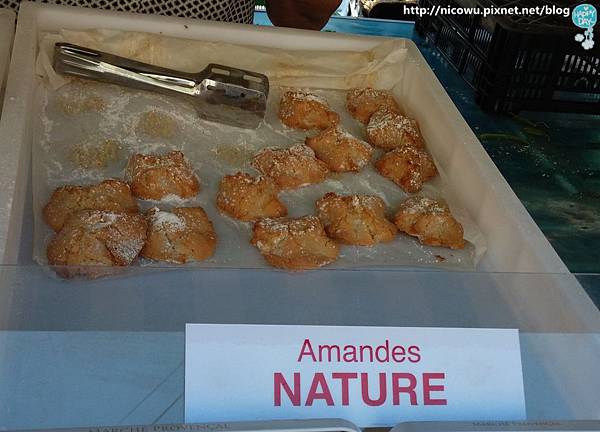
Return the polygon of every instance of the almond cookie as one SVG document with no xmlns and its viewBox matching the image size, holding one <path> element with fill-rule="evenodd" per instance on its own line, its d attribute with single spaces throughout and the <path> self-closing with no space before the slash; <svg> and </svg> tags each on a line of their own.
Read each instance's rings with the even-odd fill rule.
<svg viewBox="0 0 600 432">
<path fill-rule="evenodd" d="M 267 177 L 262 176 L 254 177 L 245 173 L 238 172 L 234 175 L 228 175 L 223 178 L 220 183 L 216 203 L 218 209 L 231 217 L 244 221 L 252 221 L 263 218 L 272 217 L 281 217 L 287 215 L 287 208 L 279 201 L 278 197 L 279 189 L 273 180 Z"/>
<path fill-rule="evenodd" d="M 131 186 L 134 195 L 142 199 L 155 200 L 160 200 L 168 196 L 176 196 L 184 199 L 193 197 L 198 194 L 200 187 L 198 179 L 194 173 L 190 164 L 181 151 L 173 151 L 164 155 L 148 155 L 136 154 L 130 157 L 126 170 L 126 174 Z"/>
<path fill-rule="evenodd" d="M 128 184 L 122 181 L 110 179 L 97 184 L 88 186 L 74 186 L 68 185 L 57 188 L 53 193 L 49 201 L 45 206 L 43 210 L 43 217 L 46 223 L 55 231 L 60 230 L 68 218 L 74 213 L 81 210 L 100 210 L 116 212 L 133 213 L 138 213 L 138 206 Z"/>
<path fill-rule="evenodd" d="M 411 193 L 419 192 L 422 188 L 424 183 L 437 175 L 438 171 L 430 155 L 424 149 L 411 147 L 402 147 L 386 153 L 380 159 L 376 161 L 375 166 L 378 172 L 395 183 L 406 192 Z"/>
<path fill-rule="evenodd" d="M 316 157 L 327 164 L 328 168 L 332 171 L 337 172 L 356 172 L 361 170 L 369 161 L 373 152 L 372 147 L 365 142 L 356 138 L 339 127 L 334 126 L 325 130 L 315 137 L 308 137 L 305 142 L 315 153 Z"/>
<path fill-rule="evenodd" d="M 369 246 L 382 242 L 388 242 L 394 239 L 397 231 L 396 226 L 385 218 L 385 204 L 381 198 L 368 195 L 360 195 L 340 196 L 334 193 L 328 193 L 316 202 L 318 216 L 322 223 L 328 236 L 347 244 Z"/>
<path fill-rule="evenodd" d="M 371 145 L 387 150 L 409 146 L 423 148 L 424 142 L 420 131 L 416 121 L 391 110 L 387 109 L 382 109 L 374 113 L 369 122 L 366 130 L 367 140 Z"/>
<path fill-rule="evenodd" d="M 214 254 L 216 247 L 217 237 L 212 224 L 204 210 L 200 207 L 174 208 L 172 212 L 162 211 L 155 207 L 149 210 L 146 215 L 149 225 L 146 242 L 141 253 L 144 258 L 171 263 L 180 264 L 205 260 Z"/>
<path fill-rule="evenodd" d="M 284 93 L 280 102 L 279 117 L 283 124 L 292 128 L 305 130 L 316 129 L 325 129 L 331 126 L 339 123 L 340 119 L 338 114 L 332 111 L 325 99 L 312 93 L 303 91 L 288 91 Z"/>
<path fill-rule="evenodd" d="M 421 196 L 413 196 L 401 203 L 394 219 L 395 223 L 399 230 L 417 238 L 423 244 L 431 246 L 438 246 L 447 247 L 453 249 L 462 249 L 465 245 L 465 240 L 463 239 L 464 231 L 462 225 L 453 217 L 447 204 L 443 199 L 433 199 Z"/>
<path fill-rule="evenodd" d="M 306 216 L 295 219 L 284 218 L 270 219 L 263 219 L 255 223 L 251 243 L 256 246 L 265 259 L 274 267 L 291 270 L 314 269 L 328 264 L 336 260 L 339 254 L 339 247 L 336 242 L 328 238 L 318 218 L 314 216 Z"/>
<path fill-rule="evenodd" d="M 266 148 L 259 152 L 253 159 L 252 166 L 265 175 L 273 179 L 278 186 L 283 189 L 294 189 L 311 184 L 323 182 L 329 173 L 327 165 L 323 162 L 316 158 L 314 151 L 302 143 L 288 148 Z"/>
<path fill-rule="evenodd" d="M 145 218 L 139 214 L 118 213 L 98 210 L 82 210 L 71 215 L 60 231 L 54 235 L 47 248 L 47 257 L 50 265 L 59 266 L 55 269 L 59 275 L 69 278 L 77 276 L 96 277 L 115 272 L 105 267 L 129 266 L 142 250 L 146 237 L 147 224 Z"/>
<path fill-rule="evenodd" d="M 400 109 L 393 97 L 388 91 L 380 90 L 376 90 L 372 88 L 358 88 L 348 91 L 346 99 L 346 106 L 351 115 L 357 120 L 364 124 L 368 123 L 372 115 L 377 111 L 381 109 L 386 108 L 392 111 L 400 113 Z"/>
</svg>

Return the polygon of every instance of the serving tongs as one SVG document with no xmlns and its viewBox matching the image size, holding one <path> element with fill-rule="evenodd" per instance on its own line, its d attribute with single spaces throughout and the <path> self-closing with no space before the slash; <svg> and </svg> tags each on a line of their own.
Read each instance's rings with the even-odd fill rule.
<svg viewBox="0 0 600 432">
<path fill-rule="evenodd" d="M 192 103 L 201 118 L 211 121 L 249 129 L 256 129 L 264 119 L 269 89 L 269 82 L 267 76 L 253 72 L 216 64 L 210 64 L 200 73 L 185 73 L 140 62 L 79 46 L 65 43 L 56 43 L 54 53 L 54 68 L 58 73 L 77 76 L 104 82 L 181 97 Z"/>
</svg>

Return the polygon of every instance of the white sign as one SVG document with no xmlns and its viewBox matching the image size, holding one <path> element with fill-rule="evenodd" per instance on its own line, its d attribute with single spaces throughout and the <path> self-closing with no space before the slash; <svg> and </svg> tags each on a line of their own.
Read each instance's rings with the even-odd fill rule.
<svg viewBox="0 0 600 432">
<path fill-rule="evenodd" d="M 321 418 L 344 418 L 362 427 L 394 425 L 402 421 L 435 420 L 520 420 L 526 417 L 518 330 L 476 329 L 242 325 L 221 325 L 187 324 L 186 329 L 185 384 L 185 422 Z"/>
</svg>

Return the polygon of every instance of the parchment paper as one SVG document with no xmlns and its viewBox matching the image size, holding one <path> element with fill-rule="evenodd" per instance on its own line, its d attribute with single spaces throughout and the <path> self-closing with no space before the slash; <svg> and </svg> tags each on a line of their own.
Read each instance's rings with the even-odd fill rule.
<svg viewBox="0 0 600 432">
<path fill-rule="evenodd" d="M 55 187 L 67 184 L 91 184 L 110 177 L 123 178 L 127 158 L 134 153 L 153 153 L 181 149 L 191 162 L 202 183 L 201 193 L 195 199 L 184 201 L 140 202 L 143 208 L 154 206 L 167 209 L 177 206 L 201 205 L 213 221 L 218 237 L 217 251 L 211 259 L 191 266 L 247 268 L 268 267 L 256 249 L 250 245 L 251 224 L 239 222 L 220 214 L 214 205 L 218 184 L 224 175 L 244 171 L 257 174 L 250 165 L 251 158 L 259 149 L 269 146 L 287 147 L 302 142 L 309 133 L 292 130 L 283 126 L 276 116 L 281 93 L 286 87 L 309 88 L 327 99 L 333 109 L 341 115 L 343 127 L 361 139 L 365 138 L 364 126 L 353 119 L 344 108 L 346 88 L 369 86 L 392 89 L 401 83 L 405 49 L 395 42 L 385 42 L 368 52 L 283 51 L 275 49 L 193 41 L 138 33 L 95 30 L 86 32 L 65 31 L 60 34 L 42 34 L 37 69 L 43 79 L 37 93 L 40 116 L 33 146 L 34 236 L 34 258 L 41 264 L 47 264 L 45 248 L 52 233 L 41 218 L 41 211 Z M 265 122 L 258 130 L 245 130 L 200 120 L 191 105 L 179 99 L 106 84 L 76 81 L 57 75 L 51 66 L 53 44 L 59 41 L 66 41 L 157 65 L 190 72 L 199 71 L 210 61 L 267 73 L 272 87 Z M 330 267 L 347 268 L 399 266 L 474 269 L 485 248 L 485 240 L 478 228 L 447 187 L 443 167 L 437 164 L 441 175 L 426 185 L 421 193 L 428 196 L 446 198 L 454 214 L 463 225 L 468 246 L 460 251 L 423 246 L 415 239 L 401 234 L 392 242 L 371 247 L 342 246 L 341 258 Z M 292 217 L 315 213 L 314 202 L 327 192 L 333 191 L 339 194 L 361 193 L 381 196 L 391 213 L 407 195 L 369 166 L 360 173 L 333 174 L 323 183 L 280 194 Z M 106 139 L 119 144 L 118 157 L 104 168 L 80 168 L 73 161 L 73 148 L 103 143 Z M 167 129 L 152 137 L 138 126 L 139 118 L 148 111 L 157 111 L 170 119 Z M 141 265 L 165 265 L 142 261 Z M 373 161 L 382 154 L 377 149 Z"/>
</svg>

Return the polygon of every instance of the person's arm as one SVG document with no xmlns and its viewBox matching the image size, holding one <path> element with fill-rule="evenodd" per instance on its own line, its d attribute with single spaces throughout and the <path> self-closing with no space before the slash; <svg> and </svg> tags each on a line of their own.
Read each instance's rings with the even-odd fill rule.
<svg viewBox="0 0 600 432">
<path fill-rule="evenodd" d="M 269 17 L 272 23 L 277 26 L 289 27 L 318 30 L 323 28 L 332 14 L 336 11 L 342 0 L 266 0 L 266 9 Z"/>
</svg>

